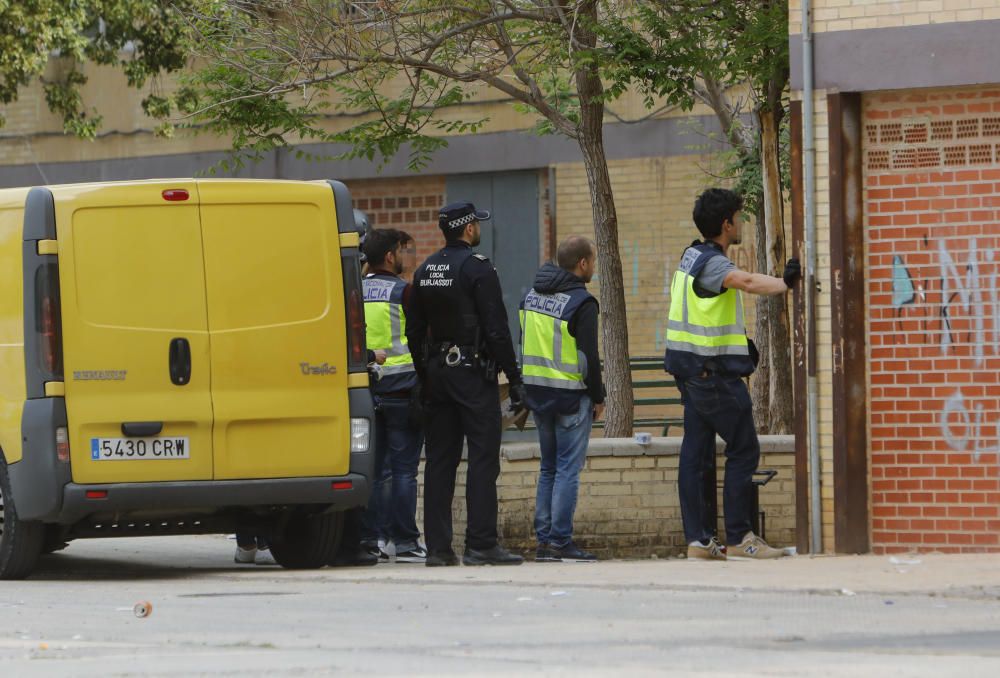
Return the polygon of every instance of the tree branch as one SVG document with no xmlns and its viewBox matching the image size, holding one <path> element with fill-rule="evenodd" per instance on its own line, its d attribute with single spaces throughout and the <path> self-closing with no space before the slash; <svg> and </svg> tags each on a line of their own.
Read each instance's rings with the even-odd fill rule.
<svg viewBox="0 0 1000 678">
<path fill-rule="evenodd" d="M 722 127 L 724 133 L 731 146 L 742 154 L 752 152 L 753 142 L 742 133 L 738 118 L 738 111 L 731 107 L 723 87 L 718 81 L 710 77 L 703 77 L 702 82 L 695 82 L 695 95 L 713 110 Z"/>
</svg>

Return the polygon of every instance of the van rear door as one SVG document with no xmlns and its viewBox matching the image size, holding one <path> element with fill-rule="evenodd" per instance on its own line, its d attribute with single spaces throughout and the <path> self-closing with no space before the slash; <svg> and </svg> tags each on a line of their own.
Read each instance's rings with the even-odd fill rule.
<svg viewBox="0 0 1000 678">
<path fill-rule="evenodd" d="M 212 394 L 215 419 L 215 479 L 271 478 L 346 474 L 349 469 L 349 426 L 347 351 L 339 243 L 332 190 L 325 183 L 201 181 L 199 185 L 212 356 Z"/>
<path fill-rule="evenodd" d="M 115 185 L 54 187 L 61 289 L 66 402 L 70 437 L 72 476 L 76 483 L 148 482 L 211 479 L 213 474 L 211 376 L 203 255 L 196 183 L 190 180 L 170 183 L 148 182 Z"/>
</svg>

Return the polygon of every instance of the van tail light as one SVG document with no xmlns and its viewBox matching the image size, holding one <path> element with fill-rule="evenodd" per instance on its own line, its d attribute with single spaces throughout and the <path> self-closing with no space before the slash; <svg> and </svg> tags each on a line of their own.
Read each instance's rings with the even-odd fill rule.
<svg viewBox="0 0 1000 678">
<path fill-rule="evenodd" d="M 70 460 L 70 450 L 68 432 L 67 427 L 58 427 L 55 434 L 57 458 L 59 462 L 68 463 Z"/>
<path fill-rule="evenodd" d="M 189 192 L 184 189 L 168 189 L 161 192 L 164 200 L 173 202 L 180 201 L 185 201 L 189 199 Z"/>
<path fill-rule="evenodd" d="M 342 256 L 343 279 L 346 307 L 348 362 L 348 372 L 365 372 L 367 368 L 366 354 L 364 305 L 361 288 L 360 267 L 357 256 Z"/>
<path fill-rule="evenodd" d="M 39 367 L 49 380 L 62 381 L 63 375 L 61 308 L 59 290 L 58 264 L 54 262 L 40 266 L 36 275 L 36 333 L 38 344 L 38 355 Z"/>
<path fill-rule="evenodd" d="M 351 418 L 351 441 L 350 452 L 365 452 L 369 450 L 371 439 L 371 423 L 369 419 L 365 418 Z"/>
</svg>

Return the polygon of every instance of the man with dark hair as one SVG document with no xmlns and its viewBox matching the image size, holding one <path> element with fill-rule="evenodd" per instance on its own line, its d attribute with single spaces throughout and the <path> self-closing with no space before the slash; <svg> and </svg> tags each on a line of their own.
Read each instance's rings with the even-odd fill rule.
<svg viewBox="0 0 1000 678">
<path fill-rule="evenodd" d="M 585 288 L 594 275 L 596 264 L 596 246 L 590 239 L 571 235 L 559 245 L 556 258 L 558 265 L 546 262 L 538 272 L 533 286 L 520 305 L 522 360 L 528 407 L 532 411 L 538 431 L 540 447 L 540 474 L 537 487 L 534 526 L 538 543 L 536 562 L 582 561 L 597 561 L 595 556 L 579 548 L 573 541 L 573 518 L 577 501 L 580 473 L 584 465 L 593 421 L 603 413 L 605 395 L 598 349 L 598 302 Z"/>
<path fill-rule="evenodd" d="M 524 388 L 516 361 L 497 273 L 487 258 L 471 249 L 480 243 L 480 220 L 490 219 L 489 211 L 477 210 L 472 203 L 462 202 L 446 205 L 439 212 L 439 225 L 445 236 L 447 246 L 428 258 L 414 274 L 414 298 L 409 311 L 407 335 L 426 403 L 425 532 L 428 550 L 426 566 L 450 566 L 459 563 L 452 547 L 452 503 L 457 469 L 462 457 L 463 437 L 468 443 L 468 467 L 466 500 L 468 518 L 463 563 L 467 565 L 517 565 L 524 561 L 498 544 L 496 480 L 499 474 L 501 416 L 496 368 L 502 369 L 511 384 L 512 405 L 523 406 Z"/>
<path fill-rule="evenodd" d="M 411 396 L 418 383 L 413 358 L 409 350 L 406 329 L 407 318 L 406 309 L 410 302 L 411 286 L 399 277 L 403 269 L 402 244 L 412 242 L 412 238 L 404 232 L 393 229 L 374 229 L 367 235 L 363 248 L 370 271 L 362 281 L 363 287 L 367 345 L 370 350 L 385 353 L 385 361 L 376 368 L 379 376 L 371 388 L 376 402 L 375 461 L 375 478 L 384 483 L 386 465 L 391 469 L 391 493 L 385 502 L 376 482 L 366 517 L 366 546 L 387 561 L 389 553 L 378 544 L 378 537 L 395 545 L 395 562 L 423 563 L 427 553 L 418 541 L 420 534 L 415 521 L 417 498 L 417 474 L 423 434 L 409 416 Z M 378 535 L 378 528 L 387 523 L 389 535 Z M 387 520 L 381 520 L 380 509 L 385 512 Z M 374 535 L 376 543 L 370 544 Z"/>
<path fill-rule="evenodd" d="M 675 376 L 684 407 L 684 434 L 680 455 L 678 481 L 683 525 L 689 558 L 725 560 L 727 556 L 761 559 L 782 557 L 783 551 L 771 547 L 752 531 L 751 501 L 752 477 L 759 461 L 760 448 L 753 420 L 751 400 L 744 379 L 757 367 L 746 332 L 741 291 L 763 296 L 786 293 L 802 273 L 797 259 L 790 259 L 781 278 L 739 270 L 726 256 L 730 246 L 742 242 L 742 197 L 730 190 L 714 188 L 707 190 L 696 199 L 692 218 L 705 240 L 686 248 L 672 282 L 666 341 L 665 370 Z M 728 548 L 718 541 L 705 506 L 703 476 L 714 460 L 716 434 L 725 441 L 724 511 Z"/>
</svg>

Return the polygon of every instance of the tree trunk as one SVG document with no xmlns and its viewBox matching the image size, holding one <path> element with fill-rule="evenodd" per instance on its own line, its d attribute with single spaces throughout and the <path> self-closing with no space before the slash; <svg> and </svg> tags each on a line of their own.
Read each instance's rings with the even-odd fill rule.
<svg viewBox="0 0 1000 678">
<path fill-rule="evenodd" d="M 591 197 L 600 281 L 600 294 L 602 341 L 605 368 L 604 377 L 607 393 L 605 437 L 631 437 L 633 428 L 633 394 L 629 360 L 628 333 L 622 267 L 619 247 L 617 218 L 609 172 L 603 142 L 604 105 L 602 97 L 603 86 L 596 66 L 584 65 L 574 73 L 581 106 L 578 142 L 583 155 Z M 589 3 L 580 13 L 593 13 L 592 19 L 596 19 L 595 5 Z M 585 44 L 594 38 L 579 28 L 581 42 Z"/>
<path fill-rule="evenodd" d="M 619 249 L 617 219 L 602 139 L 581 137 L 580 146 L 584 156 L 591 195 L 600 282 L 602 345 L 605 369 L 603 376 L 607 392 L 605 437 L 631 437 L 633 430 L 633 390 L 629 361 L 628 332 L 622 267 Z"/>
<path fill-rule="evenodd" d="M 753 416 L 756 429 L 761 433 L 767 433 L 770 429 L 770 388 L 771 380 L 769 343 L 770 339 L 768 325 L 769 305 L 767 297 L 757 295 L 754 299 L 756 313 L 754 338 L 759 354 L 759 362 L 754 373 L 750 379 L 751 396 L 753 408 Z M 757 270 L 761 270 L 758 262 Z M 758 252 L 763 251 L 759 247 Z"/>
<path fill-rule="evenodd" d="M 785 244 L 783 222 L 783 205 L 779 156 L 779 127 L 781 112 L 780 101 L 774 109 L 760 111 L 758 116 L 761 133 L 761 159 L 762 167 L 764 228 L 766 243 L 765 256 L 768 266 L 763 272 L 781 276 L 785 261 Z M 781 434 L 791 432 L 793 423 L 793 406 L 791 353 L 787 302 L 787 294 L 768 297 L 768 326 L 770 366 L 769 434 Z"/>
<path fill-rule="evenodd" d="M 759 432 L 766 433 L 770 430 L 770 388 L 771 380 L 770 339 L 768 318 L 770 313 L 768 296 L 755 296 L 755 325 L 754 340 L 761 358 L 751 380 L 751 393 L 755 426 Z M 765 221 L 763 213 L 758 218 L 754 236 L 755 260 L 756 272 L 767 273 Z M 758 205 L 763 203 L 759 200 Z"/>
</svg>

